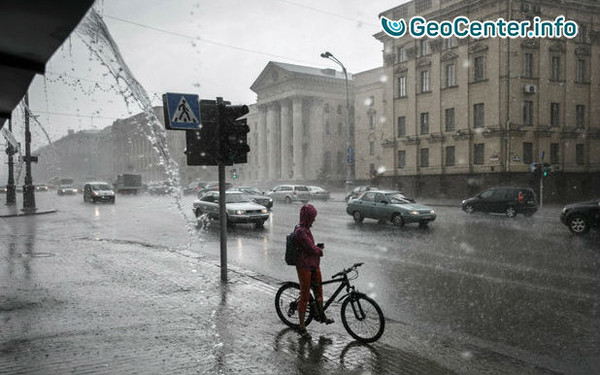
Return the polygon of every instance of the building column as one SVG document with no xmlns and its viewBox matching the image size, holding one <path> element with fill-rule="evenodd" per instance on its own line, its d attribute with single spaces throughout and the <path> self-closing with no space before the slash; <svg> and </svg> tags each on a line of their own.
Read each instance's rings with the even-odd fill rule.
<svg viewBox="0 0 600 375">
<path fill-rule="evenodd" d="M 259 175 L 260 180 L 266 180 L 268 173 L 268 165 L 267 142 L 267 107 L 263 105 L 259 107 L 259 121 L 258 125 L 259 133 L 259 151 L 258 161 Z"/>
<path fill-rule="evenodd" d="M 323 100 L 319 98 L 314 97 L 311 99 L 310 110 L 310 119 L 308 135 L 309 133 L 308 143 L 309 167 L 306 173 L 306 178 L 315 180 L 318 175 L 319 170 L 323 167 L 324 151 L 323 131 L 324 125 L 323 123 L 324 119 L 324 115 Z"/>
<path fill-rule="evenodd" d="M 275 103 L 273 103 L 268 106 L 267 115 L 267 133 L 268 143 L 267 147 L 268 161 L 268 166 L 269 164 L 267 179 L 273 180 L 277 178 L 277 159 L 279 155 L 278 150 L 278 136 L 277 125 L 278 121 L 277 117 L 277 109 Z"/>
<path fill-rule="evenodd" d="M 303 169 L 304 169 L 303 160 L 303 145 L 304 141 L 303 122 L 302 112 L 303 110 L 303 97 L 294 97 L 292 103 L 292 120 L 293 142 L 293 180 L 297 181 L 304 178 Z"/>
<path fill-rule="evenodd" d="M 281 179 L 288 180 L 292 178 L 293 171 L 292 166 L 293 159 L 292 158 L 293 152 L 292 129 L 293 125 L 290 120 L 291 105 L 291 101 L 287 100 L 281 102 L 281 153 L 280 151 L 281 159 Z"/>
</svg>

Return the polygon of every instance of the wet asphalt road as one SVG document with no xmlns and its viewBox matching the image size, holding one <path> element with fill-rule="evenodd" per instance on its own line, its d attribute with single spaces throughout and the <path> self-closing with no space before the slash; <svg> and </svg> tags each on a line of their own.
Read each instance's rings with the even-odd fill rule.
<svg viewBox="0 0 600 375">
<path fill-rule="evenodd" d="M 319 212 L 313 232 L 317 241 L 327 244 L 321 266 L 326 277 L 356 262 L 365 262 L 355 285 L 378 301 L 387 318 L 407 324 L 407 330 L 438 333 L 460 338 L 491 350 L 562 372 L 584 373 L 599 366 L 600 338 L 600 278 L 598 270 L 600 265 L 599 236 L 596 231 L 583 238 L 574 238 L 558 220 L 558 209 L 550 207 L 529 218 L 521 216 L 511 219 L 498 215 L 466 215 L 456 207 L 434 206 L 439 218 L 424 230 L 412 224 L 401 228 L 369 220 L 357 225 L 345 211 L 343 201 L 314 202 Z M 81 197 L 55 197 L 50 194 L 45 199 L 51 200 L 58 210 L 70 215 L 57 215 L 57 220 L 65 220 L 65 233 L 56 233 L 60 237 L 87 237 L 136 242 L 191 250 L 219 258 L 219 229 L 216 223 L 206 228 L 199 228 L 191 212 L 191 197 L 184 197 L 179 203 L 168 197 L 119 197 L 116 206 L 83 204 Z M 300 205 L 275 205 L 271 218 L 262 230 L 255 230 L 252 226 L 240 225 L 229 231 L 228 256 L 230 263 L 279 280 L 295 279 L 295 271 L 283 263 L 284 238 L 296 222 Z"/>
</svg>

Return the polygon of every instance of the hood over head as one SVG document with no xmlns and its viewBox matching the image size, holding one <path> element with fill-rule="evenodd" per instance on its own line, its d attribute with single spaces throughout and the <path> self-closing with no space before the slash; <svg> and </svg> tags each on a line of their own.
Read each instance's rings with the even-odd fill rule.
<svg viewBox="0 0 600 375">
<path fill-rule="evenodd" d="M 300 214 L 300 225 L 308 227 L 310 227 L 315 220 L 315 219 L 317 215 L 317 211 L 315 207 L 310 204 L 306 204 L 301 207 Z"/>
</svg>

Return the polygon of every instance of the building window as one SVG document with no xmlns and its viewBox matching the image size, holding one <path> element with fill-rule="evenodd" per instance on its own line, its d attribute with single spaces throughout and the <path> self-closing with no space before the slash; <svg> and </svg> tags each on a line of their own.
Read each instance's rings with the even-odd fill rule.
<svg viewBox="0 0 600 375">
<path fill-rule="evenodd" d="M 397 47 L 397 56 L 396 54 L 397 59 L 397 63 L 401 63 L 405 61 L 406 61 L 406 51 L 405 47 L 401 46 L 402 47 Z"/>
<path fill-rule="evenodd" d="M 529 126 L 533 125 L 533 101 L 524 101 L 523 104 L 523 125 L 525 125 Z"/>
<path fill-rule="evenodd" d="M 447 146 L 446 149 L 446 161 L 445 165 L 448 166 L 454 166 L 455 164 L 455 146 Z"/>
<path fill-rule="evenodd" d="M 405 97 L 406 95 L 406 83 L 407 77 L 405 76 L 402 76 L 398 77 L 398 97 Z"/>
<path fill-rule="evenodd" d="M 532 163 L 533 161 L 533 144 L 529 142 L 524 142 L 523 145 L 523 163 L 528 164 Z"/>
<path fill-rule="evenodd" d="M 420 134 L 428 134 L 429 132 L 429 113 L 427 112 L 425 112 L 420 114 Z"/>
<path fill-rule="evenodd" d="M 576 105 L 576 127 L 579 128 L 584 128 L 585 126 L 585 106 L 583 105 Z"/>
<path fill-rule="evenodd" d="M 330 126 L 329 121 L 326 121 L 325 126 L 325 132 L 328 136 L 330 133 Z"/>
<path fill-rule="evenodd" d="M 576 164 L 580 165 L 584 165 L 585 164 L 584 155 L 584 144 L 576 144 Z"/>
<path fill-rule="evenodd" d="M 523 57 L 523 77 L 526 78 L 532 78 L 533 76 L 533 54 L 531 53 L 525 53 Z"/>
<path fill-rule="evenodd" d="M 474 164 L 483 164 L 484 162 L 484 158 L 485 154 L 484 153 L 485 148 L 485 144 L 481 143 L 479 144 L 474 144 Z"/>
<path fill-rule="evenodd" d="M 343 131 L 343 125 L 340 121 L 338 124 L 338 135 L 342 135 Z"/>
<path fill-rule="evenodd" d="M 485 57 L 483 56 L 478 56 L 474 58 L 474 81 L 477 82 L 481 81 L 485 79 Z"/>
<path fill-rule="evenodd" d="M 428 148 L 423 148 L 421 149 L 420 150 L 420 166 L 423 167 L 429 167 L 429 152 Z"/>
<path fill-rule="evenodd" d="M 425 38 L 422 39 L 419 42 L 420 49 L 419 47 L 420 52 L 420 56 L 430 55 L 430 47 L 429 40 Z"/>
<path fill-rule="evenodd" d="M 374 111 L 369 111 L 368 116 L 369 127 L 370 129 L 374 129 L 375 125 L 375 115 Z"/>
<path fill-rule="evenodd" d="M 399 150 L 397 153 L 397 167 L 400 168 L 404 168 L 406 165 L 406 151 L 404 150 Z"/>
<path fill-rule="evenodd" d="M 324 163 L 323 168 L 326 173 L 330 173 L 331 169 L 331 153 L 328 151 L 327 150 L 324 154 Z"/>
<path fill-rule="evenodd" d="M 551 65 L 551 78 L 549 78 L 553 81 L 559 81 L 561 76 L 560 72 L 561 70 L 561 58 L 558 56 L 552 56 Z"/>
<path fill-rule="evenodd" d="M 446 87 L 451 87 L 456 86 L 455 64 L 453 63 L 446 65 Z"/>
<path fill-rule="evenodd" d="M 485 120 L 485 108 L 483 103 L 477 103 L 479 104 L 474 104 L 473 115 L 474 113 L 474 126 L 475 128 L 482 127 L 484 126 Z"/>
<path fill-rule="evenodd" d="M 586 67 L 585 60 L 581 59 L 578 59 L 577 62 L 576 81 L 578 83 L 584 83 L 586 78 L 586 74 L 585 73 Z"/>
<path fill-rule="evenodd" d="M 560 123 L 560 103 L 551 103 L 550 114 L 550 123 L 552 127 L 558 127 Z"/>
<path fill-rule="evenodd" d="M 406 120 L 405 116 L 401 116 L 397 118 L 397 137 L 402 137 L 406 135 Z"/>
<path fill-rule="evenodd" d="M 445 45 L 446 49 L 450 49 L 456 46 L 456 41 L 454 37 L 450 37 L 446 39 L 445 40 Z"/>
<path fill-rule="evenodd" d="M 429 92 L 430 90 L 430 71 L 428 70 L 423 70 L 425 71 L 421 71 L 421 92 Z"/>
<path fill-rule="evenodd" d="M 559 164 L 559 144 L 557 143 L 551 143 L 550 148 L 550 163 L 553 164 Z"/>
<path fill-rule="evenodd" d="M 375 143 L 374 141 L 370 141 L 369 144 L 369 155 L 374 155 L 375 153 Z"/>
<path fill-rule="evenodd" d="M 337 152 L 337 158 L 336 162 L 337 166 L 337 171 L 339 172 L 343 170 L 344 166 L 344 153 L 342 152 Z"/>
<path fill-rule="evenodd" d="M 445 109 L 445 131 L 454 131 L 455 129 L 455 109 L 453 108 L 447 108 L 449 109 Z"/>
</svg>

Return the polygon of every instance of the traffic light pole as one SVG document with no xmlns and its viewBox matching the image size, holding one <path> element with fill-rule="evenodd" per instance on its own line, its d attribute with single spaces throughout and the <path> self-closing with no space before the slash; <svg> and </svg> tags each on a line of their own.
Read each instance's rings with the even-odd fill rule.
<svg viewBox="0 0 600 375">
<path fill-rule="evenodd" d="M 227 225 L 225 176 L 225 162 L 224 162 L 221 148 L 220 147 L 218 158 L 219 203 L 220 243 L 221 280 L 225 283 L 227 280 Z M 221 120 L 223 115 L 222 110 L 223 101 L 222 97 L 217 97 L 217 114 L 216 119 L 218 139 L 220 139 L 220 132 L 223 131 L 222 126 L 222 122 Z"/>
</svg>

